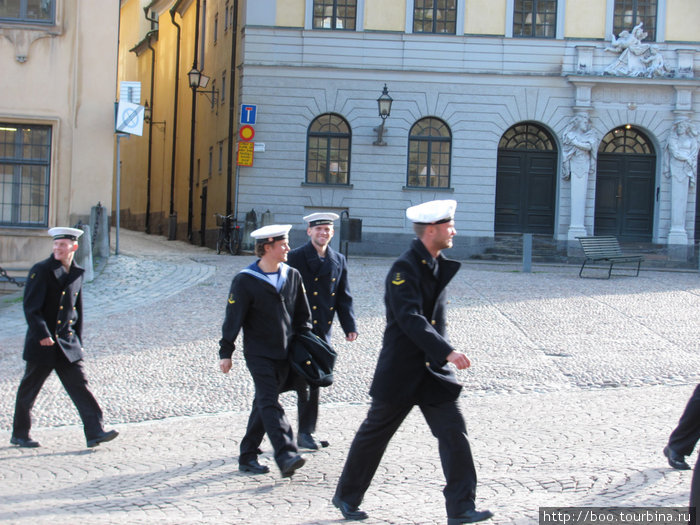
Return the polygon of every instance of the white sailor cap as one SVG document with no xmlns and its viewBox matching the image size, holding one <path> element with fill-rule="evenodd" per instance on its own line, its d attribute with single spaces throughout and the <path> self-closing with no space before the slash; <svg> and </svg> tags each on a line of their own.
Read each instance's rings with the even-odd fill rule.
<svg viewBox="0 0 700 525">
<path fill-rule="evenodd" d="M 289 230 L 293 227 L 289 224 L 283 225 L 276 224 L 272 224 L 260 228 L 254 231 L 250 234 L 257 242 L 262 243 L 273 242 L 287 238 Z"/>
<path fill-rule="evenodd" d="M 411 222 L 419 224 L 438 224 L 448 222 L 454 218 L 457 202 L 454 200 L 436 200 L 409 207 L 406 211 L 406 216 Z"/>
<path fill-rule="evenodd" d="M 329 212 L 319 212 L 317 213 L 313 213 L 302 218 L 307 222 L 309 227 L 327 224 L 333 224 L 335 220 L 339 220 L 339 216 L 335 213 Z"/>
<path fill-rule="evenodd" d="M 55 227 L 48 230 L 48 234 L 53 237 L 54 240 L 63 239 L 69 239 L 75 241 L 83 234 L 83 230 L 75 228 L 67 227 Z"/>
</svg>

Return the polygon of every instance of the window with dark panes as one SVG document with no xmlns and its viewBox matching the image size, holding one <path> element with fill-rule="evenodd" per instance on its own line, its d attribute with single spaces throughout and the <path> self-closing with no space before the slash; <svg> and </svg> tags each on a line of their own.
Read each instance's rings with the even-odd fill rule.
<svg viewBox="0 0 700 525">
<path fill-rule="evenodd" d="M 0 0 L 0 22 L 39 23 L 53 24 L 55 19 L 55 0 Z"/>
<path fill-rule="evenodd" d="M 349 125 L 341 116 L 329 113 L 317 117 L 311 124 L 308 131 L 307 144 L 306 182 L 314 184 L 332 184 L 349 185 L 351 135 Z"/>
<path fill-rule="evenodd" d="M 47 126 L 35 126 L 0 123 L 0 224 L 10 226 L 40 226 L 44 227 L 48 225 L 48 210 L 51 146 L 51 128 Z"/>
<path fill-rule="evenodd" d="M 450 188 L 451 147 L 451 133 L 447 125 L 439 119 L 430 117 L 419 120 L 411 129 L 409 135 L 407 187 L 442 188 Z"/>
<path fill-rule="evenodd" d="M 630 31 L 640 23 L 643 23 L 643 31 L 647 33 L 646 41 L 656 41 L 657 0 L 615 0 L 614 9 L 613 32 L 617 37 L 623 31 Z"/>
<path fill-rule="evenodd" d="M 314 0 L 313 5 L 313 29 L 322 29 L 355 30 L 356 26 L 356 22 L 357 0 Z"/>
<path fill-rule="evenodd" d="M 513 18 L 513 36 L 518 37 L 531 37 L 556 38 L 557 0 L 515 0 Z"/>
<path fill-rule="evenodd" d="M 415 0 L 414 4 L 413 33 L 425 33 L 456 34 L 456 20 L 457 10 L 456 8 L 457 0 Z"/>
</svg>

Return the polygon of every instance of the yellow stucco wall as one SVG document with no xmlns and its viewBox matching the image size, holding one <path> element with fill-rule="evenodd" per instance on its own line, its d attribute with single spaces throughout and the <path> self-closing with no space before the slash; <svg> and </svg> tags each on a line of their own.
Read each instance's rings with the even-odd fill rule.
<svg viewBox="0 0 700 525">
<path fill-rule="evenodd" d="M 405 28 L 406 9 L 405 0 L 374 0 L 365 2 L 365 17 L 364 22 L 366 30 L 375 31 L 398 31 L 403 32 Z"/>
<path fill-rule="evenodd" d="M 666 41 L 681 41 L 696 42 L 700 41 L 700 1 L 696 0 L 667 0 L 666 37 Z"/>
<path fill-rule="evenodd" d="M 506 0 L 466 0 L 465 9 L 465 21 L 464 30 L 465 34 L 503 35 L 505 30 Z"/>
<path fill-rule="evenodd" d="M 600 39 L 605 38 L 605 29 L 607 4 L 607 0 L 597 0 L 575 1 L 569 0 L 566 5 L 564 31 L 565 38 L 587 38 Z"/>
<path fill-rule="evenodd" d="M 277 0 L 276 7 L 276 12 L 275 25 L 282 27 L 304 27 L 305 9 L 305 0 Z"/>
</svg>

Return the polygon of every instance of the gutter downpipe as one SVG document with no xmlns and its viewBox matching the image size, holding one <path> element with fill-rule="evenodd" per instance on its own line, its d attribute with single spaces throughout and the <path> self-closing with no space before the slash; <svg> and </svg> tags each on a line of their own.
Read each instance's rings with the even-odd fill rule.
<svg viewBox="0 0 700 525">
<path fill-rule="evenodd" d="M 235 200 L 237 206 L 232 210 L 231 192 L 232 188 L 233 154 L 233 149 L 236 142 L 234 135 L 235 121 L 237 102 L 235 98 L 236 84 L 236 60 L 237 48 L 238 26 L 238 0 L 234 0 L 233 7 L 234 7 L 232 41 L 230 93 L 229 96 L 229 113 L 228 134 L 229 140 L 227 156 L 226 205 L 226 216 L 231 215 L 232 211 L 236 220 L 238 215 L 237 204 L 237 197 Z M 236 179 L 239 179 L 237 174 Z"/>
<path fill-rule="evenodd" d="M 171 21 L 177 30 L 176 60 L 174 82 L 173 130 L 171 162 L 170 198 L 169 217 L 168 240 L 175 240 L 177 232 L 177 216 L 174 209 L 175 168 L 178 124 L 178 107 L 179 85 L 180 54 L 181 34 L 181 26 L 175 22 L 175 13 L 180 1 L 170 10 Z"/>
<path fill-rule="evenodd" d="M 190 146 L 189 173 L 189 177 L 187 233 L 187 238 L 190 243 L 192 242 L 193 208 L 193 191 L 194 169 L 195 140 L 196 128 L 196 111 L 197 105 L 196 103 L 197 87 L 192 87 L 192 104 Z M 195 25 L 194 46 L 193 69 L 198 69 L 198 64 L 197 60 L 198 54 L 200 15 L 200 1 L 196 0 L 196 14 Z"/>
<path fill-rule="evenodd" d="M 150 220 L 151 198 L 152 163 L 152 118 L 155 107 L 154 94 L 154 80 L 155 58 L 155 50 L 151 44 L 151 35 L 155 33 L 157 30 L 148 32 L 147 37 L 148 47 L 151 52 L 151 70 L 150 89 L 151 111 L 151 118 L 148 124 L 149 126 L 148 137 L 147 182 L 147 198 L 145 224 L 145 233 L 150 234 Z"/>
</svg>

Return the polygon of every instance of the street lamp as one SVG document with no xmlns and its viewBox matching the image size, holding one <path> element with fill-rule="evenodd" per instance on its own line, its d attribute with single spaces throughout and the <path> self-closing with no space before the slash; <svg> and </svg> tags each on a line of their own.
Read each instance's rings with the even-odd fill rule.
<svg viewBox="0 0 700 525">
<path fill-rule="evenodd" d="M 202 74 L 202 72 L 193 67 L 188 73 L 189 84 L 193 91 L 197 93 L 204 94 L 210 101 L 212 105 L 217 105 L 218 95 L 218 89 L 213 88 L 210 90 L 203 90 L 197 88 L 206 88 L 209 81 L 209 77 Z M 211 95 L 211 98 L 208 96 Z"/>
<path fill-rule="evenodd" d="M 380 126 L 374 128 L 374 130 L 377 134 L 377 140 L 373 142 L 374 145 L 385 146 L 388 144 L 383 141 L 383 134 L 385 130 L 385 120 L 390 114 L 393 99 L 388 93 L 387 85 L 385 83 L 382 93 L 378 99 L 377 99 L 379 116 L 381 117 L 382 121 Z"/>
<path fill-rule="evenodd" d="M 152 121 L 152 109 L 149 105 L 148 101 L 145 101 L 144 108 L 144 122 L 149 123 L 152 125 L 163 125 L 165 128 L 166 122 L 167 121 Z"/>
</svg>

